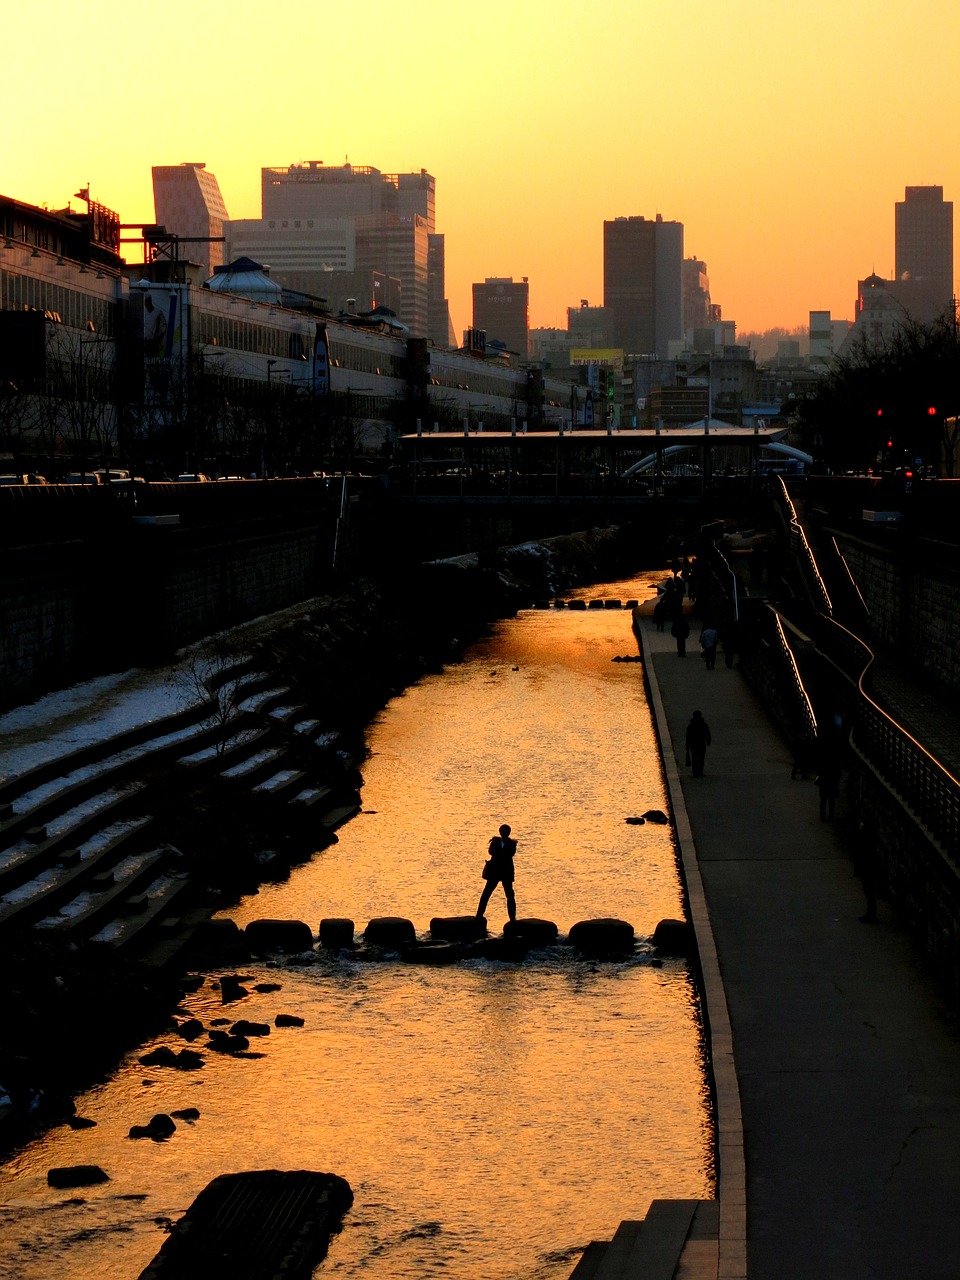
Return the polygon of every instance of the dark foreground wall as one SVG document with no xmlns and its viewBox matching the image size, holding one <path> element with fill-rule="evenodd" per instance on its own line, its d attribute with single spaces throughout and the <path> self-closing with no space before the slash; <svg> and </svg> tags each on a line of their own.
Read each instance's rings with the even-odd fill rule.
<svg viewBox="0 0 960 1280">
<path fill-rule="evenodd" d="M 166 659 L 177 647 L 229 625 L 284 608 L 320 592 L 328 555 L 329 531 L 320 525 L 274 519 L 256 525 L 209 529 L 127 525 L 110 537 L 95 537 L 21 549 L 5 558 L 0 573 L 0 707 L 15 705 L 52 688 L 93 673 Z"/>
</svg>

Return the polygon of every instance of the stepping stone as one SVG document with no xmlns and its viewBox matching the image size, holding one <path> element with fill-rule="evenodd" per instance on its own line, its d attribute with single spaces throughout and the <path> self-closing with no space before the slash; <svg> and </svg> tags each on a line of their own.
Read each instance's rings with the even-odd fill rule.
<svg viewBox="0 0 960 1280">
<path fill-rule="evenodd" d="M 416 941 L 416 934 L 412 921 L 398 917 L 380 917 L 369 920 L 363 935 L 364 941 L 370 945 L 392 950 L 414 945 Z"/>
<path fill-rule="evenodd" d="M 571 927 L 568 938 L 570 944 L 586 955 L 598 958 L 612 957 L 631 953 L 634 945 L 634 928 L 627 922 L 612 918 L 600 918 L 578 922 Z"/>
<path fill-rule="evenodd" d="M 430 933 L 432 939 L 441 941 L 464 942 L 476 941 L 486 936 L 486 927 L 485 920 L 474 915 L 465 916 L 439 917 L 432 918 L 430 922 Z"/>
<path fill-rule="evenodd" d="M 319 942 L 322 949 L 337 950 L 351 948 L 354 944 L 354 937 L 355 925 L 354 921 L 346 918 L 325 918 L 319 922 Z"/>
</svg>

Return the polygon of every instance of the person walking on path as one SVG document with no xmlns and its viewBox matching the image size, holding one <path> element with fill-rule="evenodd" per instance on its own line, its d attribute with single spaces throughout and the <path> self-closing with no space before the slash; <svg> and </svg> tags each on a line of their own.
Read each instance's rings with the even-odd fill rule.
<svg viewBox="0 0 960 1280">
<path fill-rule="evenodd" d="M 715 666 L 719 636 L 717 629 L 708 622 L 703 628 L 700 635 L 700 643 L 707 670 L 714 670 Z"/>
<path fill-rule="evenodd" d="M 499 827 L 499 834 L 491 839 L 488 848 L 488 858 L 482 872 L 486 884 L 482 893 L 476 913 L 478 919 L 483 919 L 486 906 L 497 884 L 502 884 L 507 903 L 509 918 L 512 922 L 516 920 L 516 903 L 513 887 L 515 871 L 513 861 L 517 846 L 517 841 L 511 837 L 511 826 L 504 824 Z"/>
<path fill-rule="evenodd" d="M 819 792 L 819 813 L 820 821 L 832 821 L 835 816 L 835 808 L 836 800 L 840 793 L 841 767 L 839 760 L 829 757 L 821 762 L 816 782 Z"/>
<path fill-rule="evenodd" d="M 690 633 L 690 627 L 686 618 L 679 612 L 672 625 L 671 630 L 671 635 L 675 638 L 677 647 L 677 655 L 682 658 L 686 656 L 686 641 Z"/>
<path fill-rule="evenodd" d="M 711 734 L 708 726 L 699 710 L 695 710 L 687 727 L 685 737 L 686 761 L 692 768 L 694 777 L 703 777 L 706 750 L 711 742 Z"/>
</svg>

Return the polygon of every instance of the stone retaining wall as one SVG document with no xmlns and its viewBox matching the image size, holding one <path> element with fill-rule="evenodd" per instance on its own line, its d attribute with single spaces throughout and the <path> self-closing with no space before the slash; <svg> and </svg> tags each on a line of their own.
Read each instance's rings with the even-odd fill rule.
<svg viewBox="0 0 960 1280">
<path fill-rule="evenodd" d="M 330 529 L 321 525 L 274 519 L 250 527 L 189 528 L 128 525 L 121 535 L 15 549 L 0 568 L 0 709 L 16 705 L 48 690 L 97 673 L 164 659 L 179 647 L 225 627 L 289 607 L 319 593 L 330 568 Z"/>
<path fill-rule="evenodd" d="M 955 547 L 923 540 L 904 539 L 893 530 L 890 537 L 875 541 L 840 532 L 834 536 L 868 607 L 875 639 L 882 645 L 893 650 L 949 690 L 960 694 L 960 561 Z"/>
</svg>

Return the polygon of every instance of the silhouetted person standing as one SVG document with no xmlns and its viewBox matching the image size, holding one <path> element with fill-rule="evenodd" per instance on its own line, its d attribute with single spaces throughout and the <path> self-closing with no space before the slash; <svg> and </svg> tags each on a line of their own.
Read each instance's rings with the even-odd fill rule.
<svg viewBox="0 0 960 1280">
<path fill-rule="evenodd" d="M 829 757 L 821 764 L 817 779 L 817 785 L 819 792 L 819 815 L 821 821 L 833 821 L 835 814 L 835 804 L 840 792 L 841 768 L 839 761 Z"/>
<path fill-rule="evenodd" d="M 707 670 L 714 670 L 715 666 L 719 636 L 716 628 L 708 624 L 701 630 L 700 643 Z"/>
<path fill-rule="evenodd" d="M 514 879 L 514 856 L 518 842 L 510 837 L 511 827 L 504 823 L 499 829 L 499 835 L 491 839 L 488 848 L 488 860 L 484 866 L 482 874 L 486 882 L 476 913 L 477 918 L 483 918 L 486 906 L 497 884 L 502 884 L 507 903 L 509 917 L 511 921 L 516 921 L 516 904 L 513 887 Z"/>
<path fill-rule="evenodd" d="M 686 641 L 690 633 L 690 627 L 688 621 L 681 613 L 676 616 L 671 628 L 671 634 L 675 639 L 677 647 L 677 653 L 678 657 L 686 657 Z"/>
<path fill-rule="evenodd" d="M 706 750 L 711 742 L 711 733 L 699 710 L 695 710 L 686 730 L 685 742 L 687 761 L 692 767 L 694 777 L 703 777 Z"/>
</svg>

